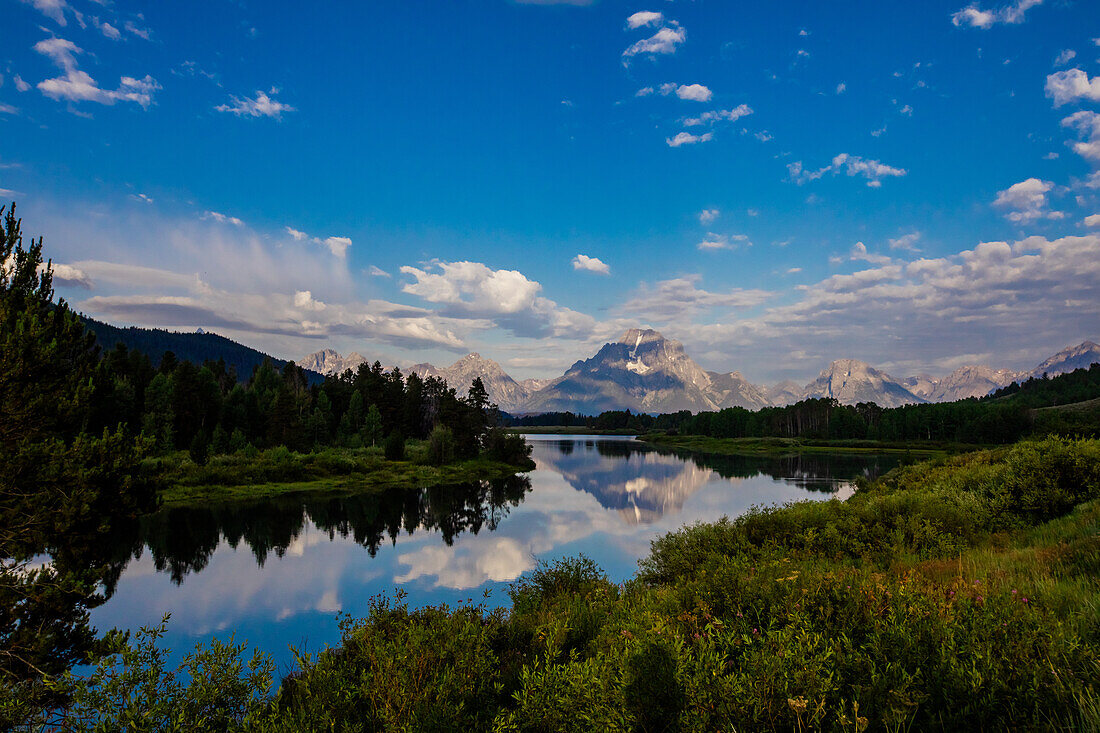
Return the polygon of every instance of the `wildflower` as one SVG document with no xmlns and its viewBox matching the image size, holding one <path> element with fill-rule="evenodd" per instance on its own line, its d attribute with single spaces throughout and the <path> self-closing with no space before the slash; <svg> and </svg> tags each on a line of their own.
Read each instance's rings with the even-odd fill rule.
<svg viewBox="0 0 1100 733">
<path fill-rule="evenodd" d="M 754 627 L 753 629 L 753 633 L 754 635 L 758 635 L 758 629 Z"/>
<path fill-rule="evenodd" d="M 1014 588 L 1011 592 L 1013 595 L 1017 594 L 1017 590 L 1015 589 Z"/>
<path fill-rule="evenodd" d="M 1028 603 L 1028 600 L 1025 596 L 1022 600 L 1023 603 Z"/>
</svg>

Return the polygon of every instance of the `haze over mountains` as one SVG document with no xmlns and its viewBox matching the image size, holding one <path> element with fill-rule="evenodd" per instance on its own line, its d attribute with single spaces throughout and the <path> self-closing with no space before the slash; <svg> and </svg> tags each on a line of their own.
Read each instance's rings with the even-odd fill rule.
<svg viewBox="0 0 1100 733">
<path fill-rule="evenodd" d="M 684 350 L 682 344 L 650 329 L 629 329 L 615 342 L 605 344 L 593 357 L 575 362 L 560 378 L 516 381 L 496 362 L 476 354 L 467 355 L 446 368 L 423 363 L 407 369 L 422 376 L 439 376 L 463 392 L 475 377 L 481 377 L 491 399 L 503 410 L 514 414 L 565 411 L 590 415 L 617 408 L 650 413 L 713 410 L 736 406 L 751 409 L 789 404 L 808 398 L 832 397 L 845 404 L 873 402 L 885 407 L 926 402 L 942 402 L 983 396 L 994 390 L 1031 377 L 1052 376 L 1100 362 L 1100 346 L 1090 340 L 1056 353 L 1030 371 L 1020 372 L 981 365 L 964 366 L 943 377 L 924 375 L 897 378 L 856 359 L 838 359 L 825 368 L 816 379 L 803 386 L 789 380 L 768 387 L 752 384 L 736 371 L 723 373 L 704 370 Z M 368 361 L 357 352 L 343 357 L 328 348 L 305 357 L 300 366 L 326 374 L 338 374 Z"/>
</svg>

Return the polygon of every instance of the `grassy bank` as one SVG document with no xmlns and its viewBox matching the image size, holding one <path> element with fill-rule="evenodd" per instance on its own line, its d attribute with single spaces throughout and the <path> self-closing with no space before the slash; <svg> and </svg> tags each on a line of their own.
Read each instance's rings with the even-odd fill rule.
<svg viewBox="0 0 1100 733">
<path fill-rule="evenodd" d="M 511 586 L 511 610 L 490 612 L 480 605 L 410 609 L 401 596 L 374 599 L 366 619 L 344 619 L 340 647 L 304 658 L 274 696 L 269 693 L 270 666 L 239 667 L 239 649 L 215 648 L 195 657 L 206 674 L 188 688 L 148 662 L 152 638 L 130 651 L 133 685 L 151 681 L 161 692 L 149 698 L 99 683 L 78 687 L 87 708 L 116 711 L 111 701 L 125 700 L 128 715 L 153 705 L 185 727 L 201 715 L 216 715 L 227 730 L 668 730 L 1098 730 L 1100 714 L 1100 441 L 1047 440 L 912 464 L 861 486 L 849 501 L 803 502 L 685 528 L 657 539 L 634 580 L 615 586 L 584 557 L 542 567 Z"/>
<path fill-rule="evenodd" d="M 534 465 L 528 458 L 522 465 L 512 465 L 483 457 L 439 466 L 428 465 L 425 441 L 407 441 L 406 460 L 394 461 L 385 459 L 381 448 L 342 449 L 329 448 L 307 453 L 299 453 L 280 447 L 263 451 L 251 450 L 213 457 L 204 465 L 195 464 L 184 451 L 146 461 L 143 468 L 163 479 L 162 503 L 169 506 L 199 503 L 258 499 L 300 492 L 343 493 L 354 491 L 379 491 L 392 488 L 414 488 L 500 478 L 533 469 Z"/>
<path fill-rule="evenodd" d="M 773 455 L 792 453 L 856 453 L 879 454 L 890 453 L 929 457 L 973 450 L 978 446 L 944 442 L 912 442 L 898 443 L 870 440 L 822 440 L 791 438 L 715 438 L 697 435 L 671 435 L 660 433 L 650 433 L 638 436 L 638 440 L 660 447 L 720 455 L 766 454 Z"/>
</svg>

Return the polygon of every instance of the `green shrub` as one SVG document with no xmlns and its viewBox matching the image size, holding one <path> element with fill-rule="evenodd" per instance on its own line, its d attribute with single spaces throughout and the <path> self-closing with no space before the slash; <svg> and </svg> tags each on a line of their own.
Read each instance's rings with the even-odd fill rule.
<svg viewBox="0 0 1100 733">
<path fill-rule="evenodd" d="M 456 447 L 454 434 L 450 429 L 442 425 L 436 425 L 430 434 L 428 440 L 427 458 L 430 465 L 439 466 L 454 463 Z"/>
<path fill-rule="evenodd" d="M 386 439 L 384 447 L 384 455 L 387 460 L 392 461 L 399 461 L 404 459 L 405 453 L 405 442 L 404 438 L 400 432 L 395 430 Z"/>
</svg>

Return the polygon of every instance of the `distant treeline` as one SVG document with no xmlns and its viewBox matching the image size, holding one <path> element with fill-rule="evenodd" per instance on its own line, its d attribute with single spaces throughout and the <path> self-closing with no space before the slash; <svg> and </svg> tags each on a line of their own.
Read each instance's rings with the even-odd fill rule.
<svg viewBox="0 0 1100 733">
<path fill-rule="evenodd" d="M 283 446 L 300 452 L 323 446 L 361 447 L 385 444 L 387 457 L 401 459 L 405 438 L 432 439 L 436 464 L 476 457 L 484 448 L 495 458 L 507 460 L 522 447 L 496 432 L 497 413 L 479 379 L 475 380 L 467 397 L 460 397 L 443 379 L 383 370 L 379 362 L 311 384 L 310 374 L 289 361 L 279 370 L 267 359 L 244 381 L 222 359 L 195 364 L 166 351 L 155 368 L 149 356 L 119 343 L 101 359 L 94 375 L 92 397 L 85 430 L 94 433 L 122 426 L 128 433 L 154 439 L 156 451 L 187 450 L 201 463 L 208 454 L 234 452 L 250 446 L 261 448 Z"/>
<path fill-rule="evenodd" d="M 986 397 L 943 403 L 930 403 L 884 408 L 870 402 L 846 406 L 831 398 L 806 399 L 792 405 L 751 410 L 737 407 L 694 414 L 688 411 L 656 415 L 626 411 L 608 411 L 594 417 L 562 412 L 507 418 L 506 424 L 516 427 L 568 426 L 602 430 L 615 429 L 671 432 L 722 438 L 770 437 L 820 439 L 860 439 L 890 441 L 946 441 L 968 443 L 1010 443 L 1032 433 L 1064 433 L 1091 436 L 1100 435 L 1100 411 L 1034 411 L 1038 408 L 1069 405 L 1100 397 L 1100 363 L 1052 378 L 1035 378 L 1003 388 Z"/>
</svg>

